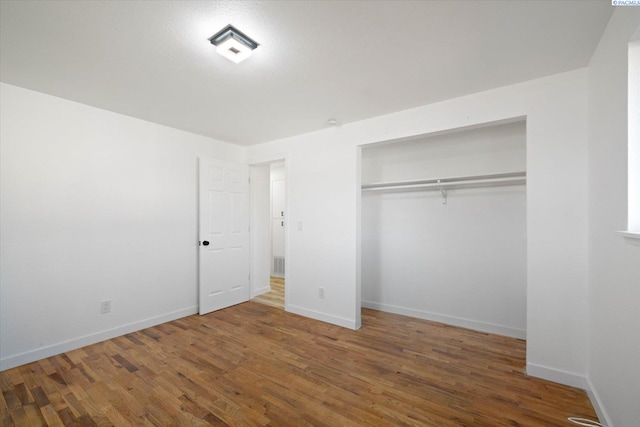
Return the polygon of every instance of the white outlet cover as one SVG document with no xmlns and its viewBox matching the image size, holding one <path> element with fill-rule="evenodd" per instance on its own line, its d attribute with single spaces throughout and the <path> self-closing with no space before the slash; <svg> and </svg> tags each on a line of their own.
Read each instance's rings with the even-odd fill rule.
<svg viewBox="0 0 640 427">
<path fill-rule="evenodd" d="M 101 301 L 101 314 L 105 314 L 110 312 L 111 310 L 111 300 L 103 300 L 105 301 Z"/>
</svg>

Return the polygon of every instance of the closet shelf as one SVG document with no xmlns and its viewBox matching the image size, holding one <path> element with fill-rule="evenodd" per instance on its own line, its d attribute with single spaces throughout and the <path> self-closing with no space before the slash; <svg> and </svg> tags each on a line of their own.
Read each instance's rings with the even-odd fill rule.
<svg viewBox="0 0 640 427">
<path fill-rule="evenodd" d="M 362 184 L 362 191 L 386 191 L 423 189 L 426 190 L 443 190 L 455 188 L 469 188 L 498 186 L 517 185 L 521 185 L 526 183 L 526 172 L 507 173 L 468 176 L 423 180 L 382 183 Z"/>
</svg>

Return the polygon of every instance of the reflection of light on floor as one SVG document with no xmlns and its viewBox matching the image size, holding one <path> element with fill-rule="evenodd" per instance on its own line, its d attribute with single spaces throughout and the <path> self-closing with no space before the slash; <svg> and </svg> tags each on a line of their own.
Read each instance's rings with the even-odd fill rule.
<svg viewBox="0 0 640 427">
<path fill-rule="evenodd" d="M 276 277 L 272 276 L 270 282 L 271 290 L 270 292 L 256 297 L 251 301 L 257 302 L 279 308 L 284 309 L 284 278 Z"/>
</svg>

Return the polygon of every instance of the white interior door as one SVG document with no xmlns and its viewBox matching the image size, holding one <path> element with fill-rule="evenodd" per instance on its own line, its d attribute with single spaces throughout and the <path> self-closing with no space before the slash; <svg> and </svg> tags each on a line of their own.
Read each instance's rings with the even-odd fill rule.
<svg viewBox="0 0 640 427">
<path fill-rule="evenodd" d="M 285 208 L 285 180 L 274 180 L 272 183 L 272 256 L 284 258 L 285 252 L 284 214 Z"/>
<path fill-rule="evenodd" d="M 249 262 L 250 257 L 249 242 L 249 189 L 248 166 L 234 162 L 200 158 L 199 169 L 199 313 L 204 314 L 250 300 Z"/>
<path fill-rule="evenodd" d="M 279 180 L 272 180 L 272 218 L 276 219 L 280 219 L 284 218 L 285 205 L 286 195 L 286 186 L 284 178 Z"/>
<path fill-rule="evenodd" d="M 284 179 L 273 179 L 271 188 L 272 210 L 272 267 L 271 272 L 273 276 L 280 277 L 284 277 L 285 247 L 285 220 L 284 216 L 286 195 L 286 185 Z"/>
</svg>

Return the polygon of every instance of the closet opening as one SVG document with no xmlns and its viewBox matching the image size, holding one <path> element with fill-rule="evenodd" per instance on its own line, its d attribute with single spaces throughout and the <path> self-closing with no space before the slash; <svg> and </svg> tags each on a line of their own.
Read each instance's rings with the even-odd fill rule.
<svg viewBox="0 0 640 427">
<path fill-rule="evenodd" d="M 251 218 L 252 256 L 252 299 L 257 302 L 284 309 L 285 305 L 286 240 L 287 221 L 286 187 L 286 170 L 284 161 L 275 161 L 268 163 L 251 166 Z"/>
<path fill-rule="evenodd" d="M 369 145 L 361 147 L 361 306 L 453 325 L 522 339 L 526 339 L 526 121 L 520 119 Z"/>
</svg>

